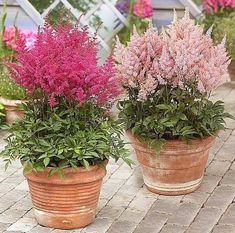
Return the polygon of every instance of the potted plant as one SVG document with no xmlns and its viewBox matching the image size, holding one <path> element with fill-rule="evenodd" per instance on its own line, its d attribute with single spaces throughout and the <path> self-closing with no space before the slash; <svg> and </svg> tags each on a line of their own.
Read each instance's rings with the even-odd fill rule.
<svg viewBox="0 0 235 233">
<path fill-rule="evenodd" d="M 5 106 L 6 116 L 6 123 L 9 124 L 13 123 L 15 120 L 19 119 L 23 116 L 23 112 L 20 106 L 23 103 L 28 100 L 28 96 L 26 93 L 25 89 L 16 84 L 14 80 L 11 77 L 7 69 L 5 68 L 4 63 L 9 62 L 15 62 L 14 55 L 16 52 L 16 43 L 17 37 L 20 35 L 25 38 L 25 42 L 29 50 L 33 45 L 35 38 L 35 33 L 31 31 L 18 29 L 16 26 L 5 27 L 5 21 L 7 16 L 6 11 L 6 4 L 3 9 L 1 17 L 0 34 L 0 57 L 1 61 L 0 68 L 1 69 L 0 76 L 0 102 Z"/>
<path fill-rule="evenodd" d="M 213 30 L 212 37 L 215 43 L 217 43 L 222 40 L 223 37 L 226 36 L 226 48 L 231 58 L 231 62 L 228 68 L 229 73 L 231 81 L 235 81 L 235 29 L 234 25 L 235 19 L 235 2 L 233 1 L 229 1 L 215 0 L 217 1 L 204 0 L 203 2 L 204 12 L 204 16 L 202 20 L 202 22 L 205 26 L 206 30 L 210 28 L 213 24 Z"/>
<path fill-rule="evenodd" d="M 224 41 L 220 44 L 214 46 L 209 34 L 204 35 L 202 26 L 195 25 L 187 12 L 183 18 L 175 22 L 165 31 L 160 34 L 151 25 L 144 35 L 139 35 L 136 31 L 132 36 L 130 41 L 126 46 L 117 42 L 114 53 L 114 57 L 119 75 L 122 79 L 122 84 L 127 93 L 126 99 L 122 100 L 119 105 L 120 112 L 119 116 L 121 121 L 125 122 L 128 135 L 133 144 L 139 162 L 141 166 L 145 184 L 150 191 L 166 195 L 176 195 L 189 193 L 197 189 L 201 183 L 209 151 L 219 130 L 224 129 L 224 118 L 232 116 L 225 112 L 222 101 L 214 103 L 209 100 L 209 95 L 222 81 L 221 76 L 226 73 L 229 62 L 224 46 Z"/>
<path fill-rule="evenodd" d="M 92 222 L 95 216 L 102 180 L 106 173 L 105 167 L 111 157 L 117 160 L 121 158 L 130 165 L 131 163 L 127 156 L 124 142 L 121 138 L 122 126 L 111 117 L 110 110 L 114 101 L 120 92 L 119 79 L 115 77 L 115 68 L 110 58 L 104 65 L 99 66 L 97 57 L 98 45 L 96 39 L 90 38 L 87 27 L 79 29 L 79 22 L 74 26 L 68 17 L 65 23 L 60 22 L 55 26 L 51 26 L 48 22 L 38 33 L 34 47 L 30 50 L 25 46 L 24 38 L 20 37 L 17 43 L 16 63 L 8 64 L 11 76 L 31 94 L 37 91 L 41 93 L 42 98 L 23 104 L 25 113 L 24 118 L 9 127 L 11 134 L 6 140 L 8 144 L 1 154 L 8 166 L 13 159 L 20 159 L 24 169 L 24 174 L 28 182 L 36 218 L 39 224 L 49 227 L 67 229 L 84 227 Z"/>
</svg>

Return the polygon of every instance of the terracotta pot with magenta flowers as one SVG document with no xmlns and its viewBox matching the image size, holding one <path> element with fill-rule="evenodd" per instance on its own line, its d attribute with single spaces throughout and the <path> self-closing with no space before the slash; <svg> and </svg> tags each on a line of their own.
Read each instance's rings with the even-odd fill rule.
<svg viewBox="0 0 235 233">
<path fill-rule="evenodd" d="M 24 106 L 24 118 L 9 126 L 10 136 L 6 139 L 8 143 L 1 155 L 8 166 L 13 159 L 20 159 L 24 168 L 24 174 L 27 179 L 34 208 L 35 216 L 39 224 L 52 228 L 71 229 L 83 227 L 89 224 L 94 220 L 103 178 L 106 173 L 106 166 L 109 159 L 122 159 L 131 166 L 132 161 L 128 159 L 125 143 L 121 138 L 122 130 L 120 123 L 114 120 L 108 113 L 117 97 L 121 92 L 119 85 L 119 80 L 115 74 L 115 69 L 111 59 L 108 59 L 106 63 L 100 66 L 97 58 L 98 44 L 95 38 L 90 38 L 86 27 L 80 29 L 78 21 L 75 26 L 67 17 L 66 24 L 60 21 L 56 26 L 52 26 L 48 23 L 38 32 L 35 44 L 29 51 L 21 39 L 17 41 L 18 52 L 16 56 L 17 64 L 9 64 L 8 67 L 15 81 L 30 93 L 40 91 L 42 98 L 26 102 Z"/>
</svg>

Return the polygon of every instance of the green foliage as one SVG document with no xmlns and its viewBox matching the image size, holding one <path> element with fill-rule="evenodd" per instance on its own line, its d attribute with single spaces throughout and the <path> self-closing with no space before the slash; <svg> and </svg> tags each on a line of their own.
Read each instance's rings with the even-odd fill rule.
<svg viewBox="0 0 235 233">
<path fill-rule="evenodd" d="M 120 101 L 119 106 L 120 113 L 119 116 L 121 122 L 125 122 L 126 128 L 131 130 L 135 134 L 142 140 L 148 142 L 150 146 L 159 152 L 165 141 L 166 140 L 188 140 L 196 138 L 203 138 L 211 135 L 215 135 L 219 130 L 225 130 L 225 123 L 224 118 L 228 117 L 233 118 L 230 114 L 226 113 L 224 107 L 223 102 L 219 101 L 213 103 L 204 95 L 194 88 L 187 90 L 182 90 L 178 88 L 171 88 L 166 86 L 162 86 L 157 93 L 152 96 L 147 101 L 143 102 L 137 101 L 137 92 L 134 90 L 129 90 L 129 100 Z"/>
<path fill-rule="evenodd" d="M 15 83 L 15 82 L 10 76 L 7 70 L 7 69 L 0 65 L 1 72 L 0 75 L 0 96 L 7 99 L 16 100 L 23 100 L 27 99 L 28 96 L 27 95 L 25 89 L 24 89 Z"/>
<path fill-rule="evenodd" d="M 7 58 L 11 59 L 14 53 L 14 51 L 6 46 L 3 40 L 4 38 L 5 27 L 5 23 L 7 15 L 6 10 L 6 3 L 5 1 L 3 7 L 0 17 L 0 60 L 2 60 L 4 58 L 9 57 Z"/>
<path fill-rule="evenodd" d="M 69 103 L 61 99 L 57 107 L 51 108 L 48 104 L 46 99 L 43 103 L 40 101 L 32 101 L 24 105 L 25 115 L 24 119 L 16 123 L 9 127 L 11 134 L 6 140 L 8 144 L 5 149 L 1 154 L 6 163 L 6 167 L 15 159 L 20 159 L 24 164 L 24 168 L 26 172 L 41 171 L 46 167 L 52 167 L 51 175 L 57 172 L 63 177 L 63 169 L 69 167 L 76 168 L 82 166 L 87 168 L 91 165 L 102 164 L 103 161 L 107 160 L 111 157 L 117 161 L 120 157 L 130 166 L 132 161 L 127 157 L 127 149 L 125 149 L 125 143 L 122 139 L 122 125 L 114 121 L 111 117 L 104 114 L 104 110 L 100 107 L 87 103 L 81 106 Z"/>
<path fill-rule="evenodd" d="M 213 24 L 213 28 L 212 37 L 215 42 L 218 43 L 222 40 L 225 35 L 226 37 L 226 48 L 232 59 L 235 60 L 235 11 L 231 10 L 221 9 L 218 13 L 212 14 L 206 14 L 204 20 L 203 18 L 202 22 L 205 26 L 206 30 L 210 28 Z"/>
</svg>

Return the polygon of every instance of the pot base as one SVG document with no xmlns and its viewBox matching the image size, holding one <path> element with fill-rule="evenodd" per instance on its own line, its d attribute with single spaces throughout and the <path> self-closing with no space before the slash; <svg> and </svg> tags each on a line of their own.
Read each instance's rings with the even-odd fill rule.
<svg viewBox="0 0 235 233">
<path fill-rule="evenodd" d="M 82 228 L 92 223 L 94 219 L 95 214 L 92 209 L 90 213 L 84 213 L 84 215 L 79 215 L 79 219 L 77 214 L 70 214 L 64 215 L 52 213 L 48 213 L 34 208 L 34 212 L 37 222 L 41 225 L 45 227 L 55 228 L 60 229 L 73 229 Z"/>
<path fill-rule="evenodd" d="M 195 191 L 200 187 L 203 177 L 201 177 L 201 178 L 194 181 L 188 182 L 187 183 L 173 184 L 153 183 L 149 183 L 145 180 L 144 182 L 147 189 L 152 192 L 158 194 L 162 195 L 171 196 L 183 195 L 191 193 Z"/>
</svg>

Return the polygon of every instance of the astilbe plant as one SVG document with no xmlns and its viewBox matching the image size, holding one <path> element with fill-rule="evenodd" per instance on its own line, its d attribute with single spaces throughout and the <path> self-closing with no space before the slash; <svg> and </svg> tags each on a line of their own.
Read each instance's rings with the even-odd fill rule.
<svg viewBox="0 0 235 233">
<path fill-rule="evenodd" d="M 185 15 L 181 20 L 175 20 L 172 25 L 160 33 L 151 25 L 147 30 L 144 35 L 139 35 L 136 31 L 132 36 L 130 41 L 126 46 L 117 41 L 114 56 L 119 77 L 122 77 L 122 84 L 128 95 L 126 99 L 120 102 L 119 107 L 121 111 L 119 116 L 121 120 L 125 122 L 127 129 L 131 129 L 133 133 L 146 140 L 154 147 L 158 150 L 163 144 L 164 140 L 173 139 L 183 139 L 202 138 L 207 136 L 216 134 L 217 130 L 224 129 L 224 117 L 232 117 L 224 111 L 224 107 L 222 102 L 213 103 L 208 99 L 211 92 L 223 82 L 222 76 L 226 74 L 228 65 L 230 61 L 224 46 L 225 38 L 220 44 L 214 45 L 210 36 L 211 28 L 205 35 L 201 26 L 195 25 L 194 21 L 189 18 L 189 14 L 187 11 Z M 156 143 L 158 138 L 161 143 Z"/>
<path fill-rule="evenodd" d="M 98 45 L 95 39 L 89 37 L 88 28 L 79 29 L 78 25 L 74 26 L 68 23 L 63 25 L 59 24 L 58 26 L 53 27 L 49 24 L 46 24 L 43 30 L 38 33 L 33 49 L 28 49 L 25 43 L 25 38 L 21 36 L 17 42 L 17 53 L 16 58 L 18 63 L 10 65 L 10 73 L 17 83 L 25 88 L 30 93 L 32 93 L 39 88 L 49 99 L 50 106 L 56 106 L 56 97 L 63 97 L 70 101 L 77 101 L 81 104 L 87 101 L 91 101 L 98 104 L 106 104 L 110 105 L 115 98 L 120 92 L 118 84 L 119 80 L 113 78 L 115 69 L 110 58 L 104 65 L 99 66 L 97 56 Z"/>
<path fill-rule="evenodd" d="M 34 46 L 29 49 L 25 44 L 25 37 L 20 37 L 16 44 L 17 50 L 16 58 L 18 63 L 7 64 L 13 78 L 31 94 L 38 92 L 40 97 L 30 101 L 23 105 L 24 113 L 24 118 L 8 128 L 11 133 L 7 140 L 8 145 L 1 154 L 7 166 L 16 158 L 20 159 L 24 166 L 25 172 L 42 171 L 47 167 L 52 168 L 50 174 L 58 173 L 62 178 L 64 169 L 68 167 L 76 168 L 82 166 L 88 169 L 90 165 L 101 165 L 111 158 L 117 160 L 121 158 L 131 166 L 132 162 L 128 159 L 125 144 L 122 138 L 122 129 L 121 124 L 113 119 L 110 110 L 114 101 L 120 92 L 120 79 L 115 77 L 115 68 L 110 58 L 104 65 L 98 65 L 98 45 L 95 38 L 89 38 L 87 27 L 80 29 L 78 23 L 74 26 L 68 19 L 66 23 L 62 22 L 53 27 L 47 23 L 38 33 Z"/>
<path fill-rule="evenodd" d="M 230 61 L 227 55 L 224 45 L 225 39 L 219 44 L 215 46 L 210 36 L 211 30 L 204 36 L 202 27 L 194 24 L 194 21 L 189 18 L 189 14 L 185 14 L 185 16 L 160 35 L 156 29 L 150 26 L 144 35 L 139 35 L 136 31 L 127 46 L 122 45 L 118 40 L 115 50 L 114 57 L 117 62 L 117 68 L 125 86 L 138 89 L 138 99 L 144 101 L 150 95 L 154 93 L 159 85 L 168 85 L 185 89 L 193 83 L 197 83 L 197 89 L 201 92 L 210 92 L 221 84 L 223 75 L 227 72 L 227 68 Z"/>
</svg>

